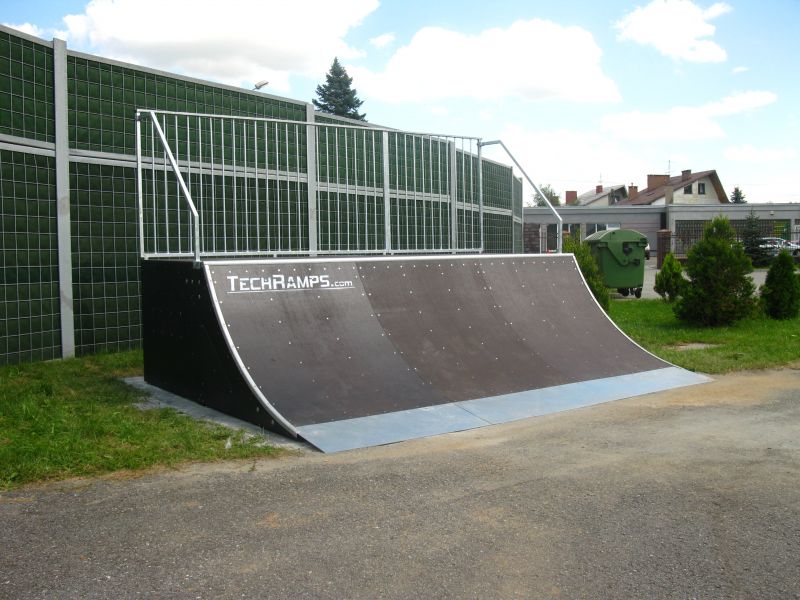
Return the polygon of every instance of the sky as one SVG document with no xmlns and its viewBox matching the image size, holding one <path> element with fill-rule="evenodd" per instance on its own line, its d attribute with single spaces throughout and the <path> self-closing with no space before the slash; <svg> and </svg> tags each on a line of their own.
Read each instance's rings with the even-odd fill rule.
<svg viewBox="0 0 800 600">
<path fill-rule="evenodd" d="M 3 4 L 0 22 L 45 39 L 66 38 L 68 48 L 252 90 L 254 83 L 269 80 L 264 92 L 310 102 L 336 56 L 348 70 L 369 122 L 407 130 L 501 139 L 536 183 L 551 185 L 563 198 L 565 190 L 588 191 L 598 185 L 633 184 L 645 189 L 648 175 L 716 169 L 728 196 L 738 185 L 749 202 L 800 202 L 800 0 L 697 2 L 690 0 L 565 0 L 561 2 L 530 0 L 281 0 L 193 0 L 34 0 Z M 486 149 L 486 156 L 510 163 L 496 147 Z"/>
</svg>

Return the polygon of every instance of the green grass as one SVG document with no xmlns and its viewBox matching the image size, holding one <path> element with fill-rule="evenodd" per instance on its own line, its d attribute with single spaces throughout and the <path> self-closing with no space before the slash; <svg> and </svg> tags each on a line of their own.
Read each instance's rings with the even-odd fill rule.
<svg viewBox="0 0 800 600">
<path fill-rule="evenodd" d="M 141 398 L 141 394 L 120 381 L 121 377 L 139 375 L 142 371 L 142 356 L 140 350 L 52 362 L 0 367 L 0 489 L 7 489 L 29 482 L 95 475 L 124 470 L 139 470 L 157 466 L 170 466 L 189 461 L 202 461 L 275 455 L 279 450 L 261 444 L 262 440 L 234 432 L 226 428 L 198 421 L 169 409 L 142 411 L 131 405 Z"/>
<path fill-rule="evenodd" d="M 704 328 L 685 325 L 675 318 L 671 306 L 660 300 L 614 300 L 611 305 L 610 315 L 619 327 L 646 349 L 674 364 L 695 371 L 707 373 L 724 373 L 739 370 L 760 369 L 784 365 L 800 360 L 800 318 L 782 321 L 774 320 L 762 315 L 744 320 L 727 327 Z M 711 348 L 678 350 L 676 346 L 692 343 L 711 344 Z"/>
</svg>

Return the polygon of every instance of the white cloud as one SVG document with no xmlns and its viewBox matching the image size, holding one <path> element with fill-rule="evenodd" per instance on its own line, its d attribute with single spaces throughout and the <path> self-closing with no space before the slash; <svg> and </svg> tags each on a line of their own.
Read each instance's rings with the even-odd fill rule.
<svg viewBox="0 0 800 600">
<path fill-rule="evenodd" d="M 735 74 L 740 74 L 749 71 L 749 67 L 743 66 L 737 66 L 732 69 L 732 73 Z"/>
<path fill-rule="evenodd" d="M 514 155 L 531 178 L 538 184 L 550 184 L 564 200 L 565 190 L 575 190 L 581 193 L 594 188 L 601 175 L 605 184 L 629 184 L 652 169 L 640 148 L 632 149 L 623 142 L 618 142 L 599 132 L 564 129 L 550 130 L 531 130 L 516 124 L 506 126 L 499 136 Z M 495 146 L 489 146 L 484 151 L 487 157 L 509 164 L 508 156 Z M 532 190 L 525 181 L 525 201 L 530 202 Z"/>
<path fill-rule="evenodd" d="M 326 73 L 335 55 L 342 59 L 353 59 L 361 54 L 343 40 L 347 32 L 378 7 L 378 0 L 350 0 L 341 4 L 322 0 L 230 0 L 222 3 L 209 0 L 200 0 L 190 3 L 155 0 L 91 0 L 83 14 L 64 17 L 70 40 L 109 57 L 233 84 L 268 79 L 272 90 L 288 91 L 290 72 L 319 77 Z"/>
<path fill-rule="evenodd" d="M 638 110 L 620 114 L 608 115 L 602 119 L 601 127 L 606 132 L 622 139 L 631 140 L 692 141 L 724 137 L 724 131 L 716 119 L 752 111 L 775 102 L 778 98 L 774 93 L 765 91 L 750 91 L 736 93 L 726 97 L 719 101 L 713 102 L 697 107 L 676 107 L 664 112 L 656 113 L 642 112 Z"/>
<path fill-rule="evenodd" d="M 370 39 L 369 43 L 375 47 L 381 49 L 389 45 L 394 42 L 395 38 L 395 33 L 386 33 Z"/>
<path fill-rule="evenodd" d="M 348 70 L 367 96 L 389 102 L 420 102 L 459 98 L 495 99 L 514 95 L 531 100 L 547 98 L 591 102 L 620 100 L 620 94 L 614 82 L 600 68 L 602 52 L 590 32 L 578 27 L 565 27 L 548 21 L 536 20 L 518 21 L 507 28 L 488 29 L 476 35 L 469 35 L 437 27 L 426 27 L 417 32 L 408 44 L 398 49 L 380 73 L 348 66 Z"/>
<path fill-rule="evenodd" d="M 725 149 L 724 155 L 726 159 L 737 162 L 754 163 L 763 163 L 793 160 L 798 157 L 798 153 L 796 149 L 792 148 L 757 148 L 748 144 L 741 144 L 743 145 L 731 146 Z"/>
<path fill-rule="evenodd" d="M 33 24 L 27 22 L 22 24 L 16 24 L 2 23 L 7 27 L 9 27 L 21 32 L 34 36 L 41 38 L 45 36 L 45 31 L 37 26 Z"/>
<path fill-rule="evenodd" d="M 706 10 L 689 0 L 654 0 L 643 7 L 638 7 L 614 25 L 619 31 L 618 38 L 654 47 L 664 55 L 676 60 L 691 62 L 721 62 L 727 59 L 726 51 L 716 43 L 705 38 L 712 37 L 717 28 L 708 22 L 732 10 L 729 5 L 721 2 L 716 3 Z"/>
</svg>

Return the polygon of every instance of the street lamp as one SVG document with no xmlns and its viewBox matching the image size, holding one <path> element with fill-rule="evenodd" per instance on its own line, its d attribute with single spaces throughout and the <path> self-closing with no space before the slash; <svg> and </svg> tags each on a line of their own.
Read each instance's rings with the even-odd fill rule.
<svg viewBox="0 0 800 600">
<path fill-rule="evenodd" d="M 264 87 L 264 86 L 268 85 L 269 81 L 265 80 L 264 80 L 255 84 L 253 90 L 257 91 Z"/>
</svg>

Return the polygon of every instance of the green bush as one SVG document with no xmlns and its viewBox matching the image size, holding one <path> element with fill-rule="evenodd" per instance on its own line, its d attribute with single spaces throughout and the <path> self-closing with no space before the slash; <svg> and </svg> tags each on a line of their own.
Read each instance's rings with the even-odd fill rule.
<svg viewBox="0 0 800 600">
<path fill-rule="evenodd" d="M 654 290 L 667 302 L 674 302 L 682 292 L 687 282 L 683 275 L 683 269 L 681 264 L 671 252 L 666 254 L 660 271 L 656 274 Z"/>
<path fill-rule="evenodd" d="M 588 286 L 597 301 L 605 311 L 609 311 L 610 297 L 598 265 L 591 251 L 589 244 L 581 241 L 576 236 L 566 236 L 563 241 L 563 252 L 574 254 L 579 267 Z"/>
<path fill-rule="evenodd" d="M 795 274 L 795 266 L 793 258 L 783 249 L 774 260 L 768 271 L 765 283 L 761 288 L 761 295 L 767 315 L 775 319 L 788 319 L 796 317 L 800 312 L 800 280 Z"/>
<path fill-rule="evenodd" d="M 689 281 L 674 306 L 676 316 L 681 320 L 689 323 L 706 326 L 727 325 L 752 314 L 755 306 L 754 286 L 748 275 L 753 269 L 751 262 L 738 242 L 727 218 L 718 216 L 708 224 L 700 241 L 689 251 L 685 268 L 689 277 Z"/>
</svg>

